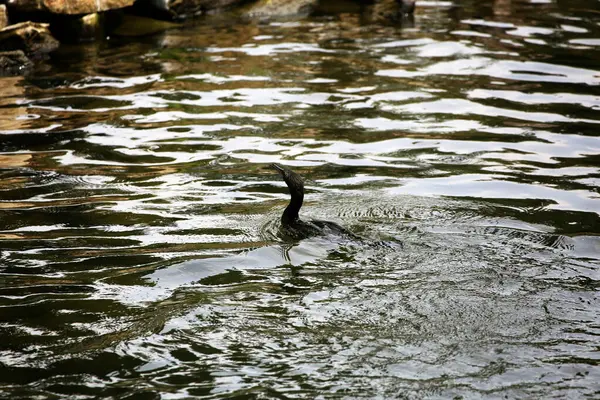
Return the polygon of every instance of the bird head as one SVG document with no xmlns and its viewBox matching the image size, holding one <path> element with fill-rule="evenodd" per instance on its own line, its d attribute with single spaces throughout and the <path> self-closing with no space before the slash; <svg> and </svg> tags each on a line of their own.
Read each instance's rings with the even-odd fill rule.
<svg viewBox="0 0 600 400">
<path fill-rule="evenodd" d="M 272 164 L 272 167 L 278 171 L 282 177 L 289 189 L 292 199 L 299 198 L 303 198 L 304 194 L 304 183 L 302 178 L 296 173 L 292 171 L 277 164 Z"/>
</svg>

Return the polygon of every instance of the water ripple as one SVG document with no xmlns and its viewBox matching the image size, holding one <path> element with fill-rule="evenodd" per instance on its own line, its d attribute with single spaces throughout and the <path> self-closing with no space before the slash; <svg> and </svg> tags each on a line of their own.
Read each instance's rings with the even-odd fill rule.
<svg viewBox="0 0 600 400">
<path fill-rule="evenodd" d="M 261 21 L 213 18 L 136 41 L 115 37 L 104 43 L 62 48 L 28 76 L 2 78 L 0 129 L 0 397 L 13 398 L 220 398 L 245 397 L 486 398 L 596 398 L 598 389 L 597 346 L 600 298 L 600 203 L 598 61 L 600 25 L 591 0 L 576 3 L 491 1 L 460 4 L 446 1 L 419 1 L 416 16 L 399 18 L 382 2 L 360 5 L 319 3 L 314 15 L 299 20 Z M 353 237 L 329 234 L 289 243 L 278 236 L 281 214 L 288 201 L 288 188 L 269 164 L 277 162 L 303 175 L 306 191 L 300 217 L 334 221 L 353 233 Z"/>
</svg>

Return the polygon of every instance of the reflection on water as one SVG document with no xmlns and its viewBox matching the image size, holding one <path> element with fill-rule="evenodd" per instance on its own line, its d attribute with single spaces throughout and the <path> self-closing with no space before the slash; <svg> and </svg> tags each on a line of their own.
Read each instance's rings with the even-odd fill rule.
<svg viewBox="0 0 600 400">
<path fill-rule="evenodd" d="M 297 21 L 241 22 L 206 21 L 137 42 L 115 38 L 103 43 L 61 49 L 40 71 L 25 78 L 2 78 L 0 137 L 0 393 L 6 398 L 120 398 L 343 397 L 424 398 L 477 397 L 536 398 L 555 397 L 596 398 L 600 389 L 598 368 L 600 233 L 599 47 L 600 17 L 592 0 L 572 2 L 421 2 L 413 21 L 385 19 L 384 5 L 362 7 L 349 3 L 332 12 L 323 5 L 315 16 Z M 289 166 L 306 178 L 305 218 L 334 220 L 358 235 L 359 240 L 330 234 L 285 244 L 274 233 L 288 197 L 285 185 L 268 165 L 274 162 Z"/>
</svg>

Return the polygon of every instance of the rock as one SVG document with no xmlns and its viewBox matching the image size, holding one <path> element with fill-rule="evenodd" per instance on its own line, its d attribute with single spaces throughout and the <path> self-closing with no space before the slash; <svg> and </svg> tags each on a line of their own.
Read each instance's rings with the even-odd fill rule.
<svg viewBox="0 0 600 400">
<path fill-rule="evenodd" d="M 246 15 L 253 18 L 270 18 L 298 16 L 306 16 L 315 8 L 317 1 L 315 0 L 260 0 L 252 5 L 243 13 Z"/>
<path fill-rule="evenodd" d="M 21 23 L 8 26 L 0 30 L 0 75 L 12 75 L 26 73 L 33 65 L 29 57 L 38 58 L 54 50 L 58 47 L 59 43 L 50 33 L 48 29 L 48 24 L 44 24 L 28 22 Z"/>
<path fill-rule="evenodd" d="M 9 25 L 8 15 L 7 12 L 6 7 L 4 4 L 0 4 L 0 29 L 2 29 Z"/>
<path fill-rule="evenodd" d="M 14 51 L 8 51 L 0 52 L 0 75 L 14 75 L 23 73 L 30 69 L 34 65 L 25 54 L 22 50 L 16 50 Z"/>
<path fill-rule="evenodd" d="M 22 22 L 22 23 L 11 25 L 0 30 L 0 51 L 7 51 L 22 50 L 28 56 L 36 56 L 48 53 L 54 50 L 59 46 L 59 42 L 52 36 L 48 28 L 48 24 L 28 22 Z"/>
<path fill-rule="evenodd" d="M 65 14 L 69 15 L 86 14 L 91 14 L 104 11 L 132 6 L 135 0 L 8 0 L 8 6 L 18 12 L 48 12 L 56 14 Z"/>
<path fill-rule="evenodd" d="M 184 18 L 195 15 L 214 12 L 214 11 L 226 9 L 246 2 L 246 0 L 145 0 L 154 7 L 160 10 L 167 11 L 179 18 Z"/>
</svg>

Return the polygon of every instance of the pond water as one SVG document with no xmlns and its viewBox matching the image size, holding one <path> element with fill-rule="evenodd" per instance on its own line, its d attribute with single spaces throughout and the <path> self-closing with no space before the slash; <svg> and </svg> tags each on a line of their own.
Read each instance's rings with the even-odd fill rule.
<svg viewBox="0 0 600 400">
<path fill-rule="evenodd" d="M 322 8 L 308 18 L 248 22 L 225 18 L 203 19 L 155 36 L 133 39 L 114 37 L 101 43 L 62 47 L 29 76 L 0 78 L 0 397 L 7 398 L 323 398 L 598 398 L 600 394 L 600 111 L 600 12 L 597 1 L 459 1 L 421 2 L 414 19 L 389 20 L 379 8 L 340 3 L 335 10 Z M 279 238 L 276 228 L 289 193 L 271 163 L 285 165 L 305 177 L 307 191 L 301 217 L 333 220 L 356 234 L 356 238 L 330 234 L 292 242 Z"/>
</svg>

